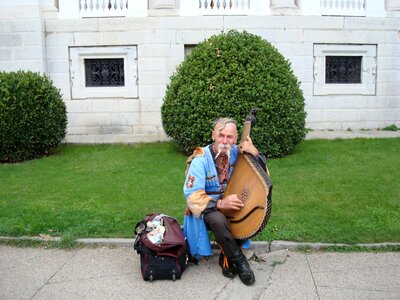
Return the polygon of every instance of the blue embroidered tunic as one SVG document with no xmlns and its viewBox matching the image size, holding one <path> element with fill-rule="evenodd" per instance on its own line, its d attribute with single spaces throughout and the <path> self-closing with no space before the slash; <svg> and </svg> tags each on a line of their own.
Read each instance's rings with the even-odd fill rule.
<svg viewBox="0 0 400 300">
<path fill-rule="evenodd" d="M 226 187 L 226 184 L 220 184 L 216 165 L 209 146 L 203 147 L 204 154 L 195 156 L 192 161 L 188 170 L 183 190 L 183 191 L 188 203 L 190 200 L 190 196 L 194 193 L 204 191 L 210 198 L 207 207 L 212 207 L 217 201 L 223 197 L 223 193 Z M 202 213 L 197 218 L 193 212 L 184 216 L 184 233 L 187 239 L 190 249 L 191 255 L 198 259 L 202 256 L 208 256 L 212 255 L 212 251 L 209 238 L 208 231 L 205 224 Z M 230 155 L 230 165 L 228 181 L 232 173 L 238 154 L 238 149 L 237 145 L 233 145 Z"/>
</svg>

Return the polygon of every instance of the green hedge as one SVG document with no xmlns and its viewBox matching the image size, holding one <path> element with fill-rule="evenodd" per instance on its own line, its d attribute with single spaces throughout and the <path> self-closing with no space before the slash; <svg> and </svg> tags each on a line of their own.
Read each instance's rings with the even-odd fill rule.
<svg viewBox="0 0 400 300">
<path fill-rule="evenodd" d="M 66 108 L 59 90 L 54 87 L 50 79 L 45 75 L 28 71 L 19 71 L 17 72 L 0 72 L 0 162 L 17 162 L 41 157 L 48 154 L 60 144 L 61 140 L 65 137 L 67 120 L 66 112 Z"/>
<path fill-rule="evenodd" d="M 240 131 L 246 116 L 252 108 L 258 107 L 257 122 L 251 133 L 253 141 L 260 151 L 269 156 L 282 156 L 292 151 L 295 146 L 306 136 L 305 121 L 304 98 L 297 79 L 292 70 L 289 62 L 269 43 L 258 36 L 245 32 L 230 31 L 212 37 L 196 46 L 180 65 L 170 79 L 162 107 L 162 122 L 166 134 L 174 139 L 179 150 L 187 154 L 191 153 L 196 146 L 211 143 L 211 122 L 220 117 L 230 117 L 236 119 Z"/>
</svg>

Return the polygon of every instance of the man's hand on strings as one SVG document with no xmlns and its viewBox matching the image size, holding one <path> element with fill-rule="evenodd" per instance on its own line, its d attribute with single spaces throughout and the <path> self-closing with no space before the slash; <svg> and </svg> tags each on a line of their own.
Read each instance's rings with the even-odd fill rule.
<svg viewBox="0 0 400 300">
<path fill-rule="evenodd" d="M 227 210 L 240 210 L 244 205 L 242 201 L 240 200 L 236 194 L 232 194 L 228 196 L 227 196 L 222 199 L 218 201 L 217 206 L 218 209 Z"/>
</svg>

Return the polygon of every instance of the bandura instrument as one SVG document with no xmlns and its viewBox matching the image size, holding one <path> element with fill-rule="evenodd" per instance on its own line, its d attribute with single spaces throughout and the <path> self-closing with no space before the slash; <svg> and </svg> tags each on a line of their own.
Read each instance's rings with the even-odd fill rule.
<svg viewBox="0 0 400 300">
<path fill-rule="evenodd" d="M 230 223 L 231 231 L 235 239 L 248 239 L 253 237 L 263 230 L 267 223 L 270 216 L 272 196 L 272 183 L 269 175 L 252 155 L 247 153 L 239 154 L 234 169 L 224 194 L 226 196 L 233 194 L 237 195 L 243 203 L 244 207 L 237 211 L 233 210 L 229 210 L 223 211 Z M 255 112 L 259 109 L 252 109 L 246 119 L 244 124 L 241 142 L 246 140 L 250 133 L 251 126 L 255 121 Z"/>
</svg>

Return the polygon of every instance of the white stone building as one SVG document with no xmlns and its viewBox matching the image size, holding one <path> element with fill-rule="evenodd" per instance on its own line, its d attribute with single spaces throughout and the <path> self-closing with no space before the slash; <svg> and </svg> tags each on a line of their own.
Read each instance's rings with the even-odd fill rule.
<svg viewBox="0 0 400 300">
<path fill-rule="evenodd" d="M 260 36 L 273 44 L 291 63 L 306 98 L 307 128 L 340 130 L 355 129 L 375 129 L 394 124 L 400 127 L 400 0 L 57 0 L 0 0 L 0 71 L 11 71 L 22 69 L 47 73 L 62 93 L 68 112 L 68 125 L 67 142 L 101 143 L 114 142 L 143 142 L 167 139 L 162 128 L 160 109 L 169 78 L 190 49 L 212 35 L 231 29 L 244 30 Z"/>
</svg>

